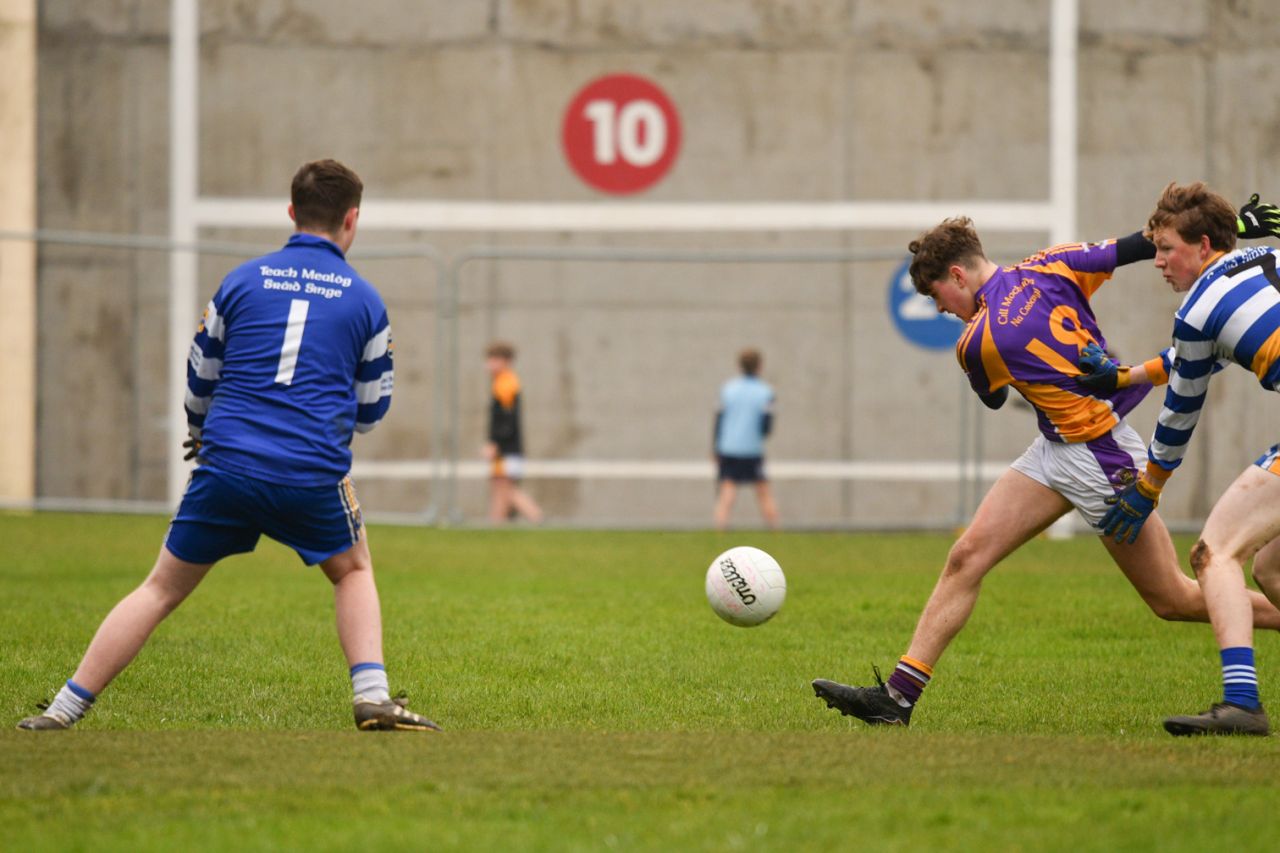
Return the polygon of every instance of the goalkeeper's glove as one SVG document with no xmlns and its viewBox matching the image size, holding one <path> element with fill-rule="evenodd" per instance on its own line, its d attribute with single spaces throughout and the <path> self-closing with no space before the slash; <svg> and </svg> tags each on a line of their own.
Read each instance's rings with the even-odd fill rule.
<svg viewBox="0 0 1280 853">
<path fill-rule="evenodd" d="M 184 457 L 184 461 L 190 461 L 198 456 L 202 447 L 202 441 L 194 437 L 190 437 L 182 446 L 188 450 Z"/>
<path fill-rule="evenodd" d="M 1237 225 L 1239 236 L 1245 239 L 1256 239 L 1266 237 L 1280 237 L 1280 208 L 1268 203 L 1261 203 L 1259 194 L 1254 193 L 1246 204 L 1239 211 Z"/>
<path fill-rule="evenodd" d="M 1162 487 L 1143 475 L 1139 477 L 1122 492 L 1107 499 L 1106 503 L 1111 506 L 1100 522 L 1099 527 L 1103 535 L 1113 535 L 1117 543 L 1134 543 L 1143 525 L 1158 504 Z"/>
<path fill-rule="evenodd" d="M 1097 343 L 1090 341 L 1080 353 L 1077 363 L 1082 373 L 1078 380 L 1090 389 L 1109 393 L 1128 386 L 1130 382 L 1130 368 L 1120 364 L 1111 358 Z"/>
</svg>

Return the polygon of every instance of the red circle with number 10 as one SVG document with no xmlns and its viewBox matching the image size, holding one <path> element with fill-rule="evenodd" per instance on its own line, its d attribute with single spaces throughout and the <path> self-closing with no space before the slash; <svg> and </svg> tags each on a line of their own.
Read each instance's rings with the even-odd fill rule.
<svg viewBox="0 0 1280 853">
<path fill-rule="evenodd" d="M 679 117 L 672 102 L 659 87 L 647 79 L 632 74 L 613 74 L 594 80 L 577 93 L 565 111 L 562 128 L 562 140 L 566 158 L 575 172 L 590 186 L 607 193 L 624 194 L 639 192 L 653 185 L 669 171 L 678 153 L 681 135 Z"/>
</svg>

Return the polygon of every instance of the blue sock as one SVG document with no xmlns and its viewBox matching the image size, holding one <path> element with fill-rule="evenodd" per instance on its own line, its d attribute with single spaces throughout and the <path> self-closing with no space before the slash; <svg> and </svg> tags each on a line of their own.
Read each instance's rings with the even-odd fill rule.
<svg viewBox="0 0 1280 853">
<path fill-rule="evenodd" d="M 1234 647 L 1221 649 L 1221 656 L 1225 701 L 1242 707 L 1254 709 L 1260 707 L 1257 677 L 1254 658 L 1254 650 L 1250 647 Z"/>
<path fill-rule="evenodd" d="M 388 701 L 390 697 L 386 672 L 383 664 L 375 662 L 363 662 L 352 666 L 350 670 L 354 695 L 370 701 L 379 702 Z"/>
</svg>

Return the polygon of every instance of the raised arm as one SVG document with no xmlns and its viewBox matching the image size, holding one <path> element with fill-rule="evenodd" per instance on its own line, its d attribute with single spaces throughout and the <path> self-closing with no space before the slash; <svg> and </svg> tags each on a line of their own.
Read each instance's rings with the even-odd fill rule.
<svg viewBox="0 0 1280 853">
<path fill-rule="evenodd" d="M 1246 204 L 1238 211 L 1237 223 L 1238 237 L 1248 240 L 1280 237 L 1280 209 L 1269 203 L 1261 202 L 1259 194 L 1254 193 Z M 1123 266 L 1140 261 L 1155 259 L 1155 245 L 1145 237 L 1143 230 L 1115 240 L 1115 266 Z"/>
<path fill-rule="evenodd" d="M 1144 260 L 1150 260 L 1154 259 L 1156 252 L 1154 244 L 1144 236 L 1141 230 L 1125 237 L 1119 238 L 1115 241 L 1116 251 L 1116 266 L 1121 266 Z"/>
</svg>

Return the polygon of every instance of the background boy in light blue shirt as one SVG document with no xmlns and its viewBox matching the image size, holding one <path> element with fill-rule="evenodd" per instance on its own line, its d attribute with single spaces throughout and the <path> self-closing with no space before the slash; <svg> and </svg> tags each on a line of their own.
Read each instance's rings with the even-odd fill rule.
<svg viewBox="0 0 1280 853">
<path fill-rule="evenodd" d="M 770 529 L 779 526 L 777 509 L 764 473 L 764 439 L 772 432 L 774 393 L 772 388 L 758 376 L 762 360 L 760 353 L 753 348 L 741 352 L 738 360 L 743 374 L 722 385 L 714 432 L 714 451 L 718 466 L 718 492 L 714 515 L 716 529 L 726 529 L 739 483 L 754 483 L 761 514 Z"/>
</svg>

